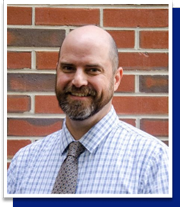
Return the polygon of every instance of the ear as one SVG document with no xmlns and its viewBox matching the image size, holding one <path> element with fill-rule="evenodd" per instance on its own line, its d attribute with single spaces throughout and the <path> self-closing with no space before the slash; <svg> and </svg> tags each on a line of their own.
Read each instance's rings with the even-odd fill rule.
<svg viewBox="0 0 180 207">
<path fill-rule="evenodd" d="M 115 92 L 118 88 L 120 84 L 121 80 L 123 76 L 123 68 L 121 67 L 119 67 L 115 73 L 114 78 L 114 90 Z"/>
</svg>

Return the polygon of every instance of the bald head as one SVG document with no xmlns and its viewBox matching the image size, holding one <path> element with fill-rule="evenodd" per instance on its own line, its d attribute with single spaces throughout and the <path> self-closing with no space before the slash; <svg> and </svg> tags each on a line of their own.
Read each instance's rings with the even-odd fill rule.
<svg viewBox="0 0 180 207">
<path fill-rule="evenodd" d="M 82 45 L 86 44 L 88 50 L 88 46 L 92 46 L 93 45 L 104 50 L 105 51 L 107 51 L 108 57 L 112 63 L 113 72 L 114 71 L 116 71 L 118 67 L 119 62 L 118 57 L 118 53 L 117 49 L 116 44 L 111 35 L 107 32 L 101 28 L 96 26 L 90 25 L 86 26 L 83 26 L 76 29 L 70 32 L 66 37 L 63 42 L 62 47 L 61 45 L 61 49 L 62 51 L 65 46 L 66 48 L 70 41 L 71 42 L 78 43 L 80 48 L 81 44 Z M 61 56 L 61 51 L 60 52 L 59 56 L 60 54 Z"/>
</svg>

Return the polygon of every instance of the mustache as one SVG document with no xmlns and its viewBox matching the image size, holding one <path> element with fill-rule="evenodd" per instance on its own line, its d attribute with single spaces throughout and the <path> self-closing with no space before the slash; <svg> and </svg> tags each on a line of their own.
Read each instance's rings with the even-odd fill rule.
<svg viewBox="0 0 180 207">
<path fill-rule="evenodd" d="M 67 86 L 64 90 L 65 93 L 68 94 L 74 94 L 78 93 L 79 94 L 83 94 L 85 96 L 96 96 L 97 93 L 96 90 L 89 86 L 83 86 L 79 88 L 78 88 L 74 86 Z"/>
</svg>

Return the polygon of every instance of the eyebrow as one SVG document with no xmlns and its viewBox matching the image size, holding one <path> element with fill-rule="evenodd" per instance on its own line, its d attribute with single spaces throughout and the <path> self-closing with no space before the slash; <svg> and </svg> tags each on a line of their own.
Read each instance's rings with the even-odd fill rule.
<svg viewBox="0 0 180 207">
<path fill-rule="evenodd" d="M 75 66 L 74 64 L 64 62 L 60 62 L 61 67 L 62 66 L 66 65 Z"/>
<path fill-rule="evenodd" d="M 103 70 L 105 69 L 99 64 L 86 64 L 85 67 L 94 68 L 92 67 L 97 68 L 95 67 L 100 68 Z M 71 63 L 65 62 L 60 62 L 60 66 L 66 66 L 66 65 L 75 67 L 76 65 Z"/>
<path fill-rule="evenodd" d="M 84 66 L 89 67 L 96 67 L 103 68 L 101 65 L 97 64 L 88 64 Z"/>
</svg>

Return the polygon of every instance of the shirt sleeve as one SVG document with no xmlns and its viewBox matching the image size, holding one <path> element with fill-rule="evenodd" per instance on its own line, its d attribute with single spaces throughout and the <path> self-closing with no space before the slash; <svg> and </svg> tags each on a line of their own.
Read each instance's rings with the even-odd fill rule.
<svg viewBox="0 0 180 207">
<path fill-rule="evenodd" d="M 21 148 L 15 155 L 12 160 L 8 170 L 7 173 L 7 194 L 13 194 L 17 193 L 17 189 L 18 189 L 22 181 L 23 176 L 24 174 L 24 170 L 27 163 L 27 159 L 29 151 L 27 147 L 23 147 L 25 148 Z"/>
<path fill-rule="evenodd" d="M 166 148 L 160 148 L 158 153 L 155 152 L 152 157 L 153 157 L 151 161 L 149 163 L 149 167 L 147 170 L 150 172 L 147 172 L 147 183 L 146 194 L 169 194 L 169 157 L 168 148 L 164 147 Z"/>
<path fill-rule="evenodd" d="M 16 190 L 17 183 L 18 179 L 17 181 L 17 175 L 16 177 L 17 173 L 16 159 L 16 155 L 12 160 L 8 170 L 7 173 L 7 193 L 10 194 L 14 194 Z"/>
</svg>

